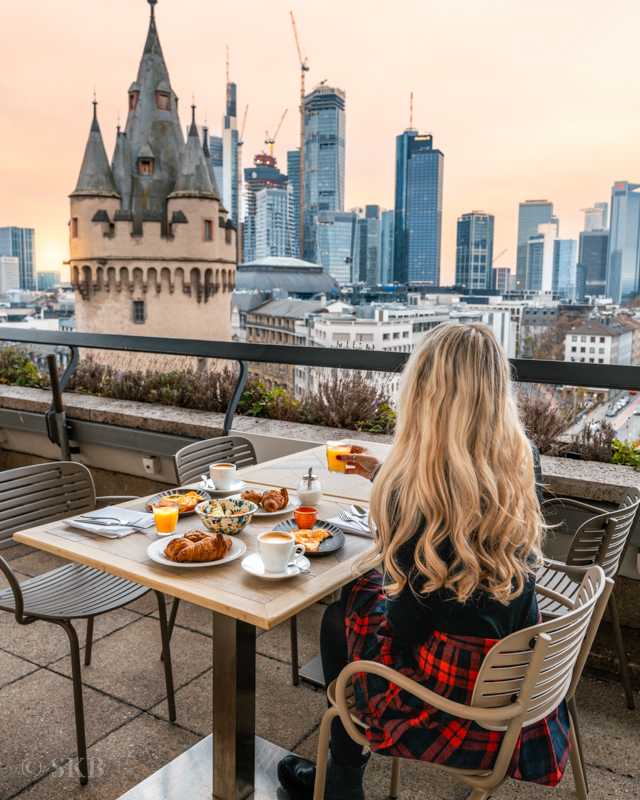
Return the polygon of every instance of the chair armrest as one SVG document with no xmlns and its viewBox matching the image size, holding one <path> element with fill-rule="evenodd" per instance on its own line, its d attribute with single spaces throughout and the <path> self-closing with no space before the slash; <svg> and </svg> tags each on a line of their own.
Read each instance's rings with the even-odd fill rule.
<svg viewBox="0 0 640 800">
<path fill-rule="evenodd" d="M 583 577 L 590 568 L 594 565 L 584 566 L 570 565 L 550 559 L 544 558 L 544 567 L 559 572 L 566 574 L 570 577 L 575 577 L 576 582 L 580 583 Z"/>
<path fill-rule="evenodd" d="M 128 501 L 136 500 L 140 499 L 139 496 L 101 496 L 96 498 L 96 503 L 120 503 Z"/>
<path fill-rule="evenodd" d="M 558 505 L 562 506 L 566 505 L 584 510 L 593 512 L 599 515 L 605 513 L 605 509 L 594 506 L 575 500 L 572 498 L 551 498 L 546 500 L 541 504 L 542 508 L 547 506 Z"/>
</svg>

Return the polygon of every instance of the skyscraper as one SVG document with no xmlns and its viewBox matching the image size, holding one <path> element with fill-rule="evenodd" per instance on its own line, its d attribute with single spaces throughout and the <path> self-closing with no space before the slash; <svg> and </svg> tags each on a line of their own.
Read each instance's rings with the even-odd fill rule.
<svg viewBox="0 0 640 800">
<path fill-rule="evenodd" d="M 576 280 L 576 240 L 570 239 L 557 239 L 554 241 L 553 262 L 552 290 L 559 298 L 570 299 L 574 299 Z"/>
<path fill-rule="evenodd" d="M 595 203 L 593 207 L 582 209 L 585 214 L 585 220 L 584 231 L 602 230 L 607 228 L 608 203 L 604 202 Z"/>
<path fill-rule="evenodd" d="M 352 270 L 355 253 L 357 214 L 353 212 L 319 211 L 317 222 L 317 256 L 325 272 L 329 274 L 342 284 L 346 284 L 352 281 Z"/>
<path fill-rule="evenodd" d="M 553 287 L 554 244 L 557 239 L 558 226 L 553 221 L 539 225 L 536 233 L 530 236 L 527 245 L 527 252 L 526 275 L 527 280 L 525 288 L 529 290 L 551 292 Z"/>
<path fill-rule="evenodd" d="M 346 124 L 345 105 L 346 94 L 343 90 L 319 84 L 305 97 L 305 140 L 304 225 L 303 259 L 312 262 L 317 261 L 316 242 L 316 229 L 319 211 L 344 211 L 345 171 L 345 128 Z"/>
<path fill-rule="evenodd" d="M 640 197 L 640 184 L 631 184 L 626 181 L 620 181 L 612 188 L 610 231 L 607 270 L 606 295 L 616 303 L 628 301 L 640 294 Z"/>
<path fill-rule="evenodd" d="M 44 271 L 40 272 L 37 272 L 37 279 L 38 291 L 45 291 L 52 287 L 60 284 L 61 279 L 61 275 L 59 271 Z"/>
<path fill-rule="evenodd" d="M 394 255 L 394 226 L 395 210 L 386 210 L 381 211 L 381 273 L 380 280 L 383 285 L 392 283 L 394 279 L 393 271 Z"/>
<path fill-rule="evenodd" d="M 294 257 L 300 257 L 299 240 L 300 214 L 300 149 L 287 152 L 287 167 L 289 184 L 293 187 L 294 192 L 295 214 L 295 225 L 296 229 L 295 236 L 295 246 Z"/>
<path fill-rule="evenodd" d="M 456 274 L 455 285 L 461 285 L 471 289 L 491 289 L 492 272 L 494 225 L 494 216 L 480 211 L 474 211 L 458 218 L 457 229 Z"/>
<path fill-rule="evenodd" d="M 373 285 L 380 283 L 381 243 L 381 232 L 380 207 L 376 205 L 369 205 L 365 207 L 364 215 L 357 220 L 357 235 L 356 248 L 358 275 L 358 281 Z"/>
<path fill-rule="evenodd" d="M 579 233 L 579 256 L 576 274 L 576 299 L 583 300 L 588 296 L 604 296 L 606 291 L 607 262 L 609 234 L 609 230 L 586 230 Z"/>
<path fill-rule="evenodd" d="M 238 220 L 238 140 L 236 94 L 236 83 L 227 82 L 226 112 L 222 121 L 222 161 L 223 175 L 221 188 L 223 205 L 227 208 L 230 218 L 237 226 Z"/>
<path fill-rule="evenodd" d="M 288 185 L 278 186 L 266 186 L 258 190 L 255 197 L 256 206 L 255 223 L 255 256 L 253 260 L 268 257 L 293 257 L 295 242 L 295 234 L 294 191 L 292 186 Z"/>
<path fill-rule="evenodd" d="M 0 256 L 0 295 L 5 295 L 7 291 L 20 289 L 20 277 L 19 258 L 10 256 Z"/>
<path fill-rule="evenodd" d="M 19 262 L 19 288 L 28 291 L 36 291 L 35 244 L 35 229 L 8 227 L 0 228 L 0 256 L 6 256 L 18 258 Z"/>
<path fill-rule="evenodd" d="M 284 187 L 288 177 L 280 172 L 275 157 L 262 153 L 255 156 L 253 166 L 244 169 L 245 200 L 244 205 L 245 214 L 243 226 L 243 259 L 246 264 L 261 256 L 257 255 L 257 222 L 256 218 L 257 208 L 256 197 L 258 192 L 265 187 Z M 284 253 L 269 253 L 265 255 L 284 255 Z M 292 256 L 293 252 L 288 252 L 286 256 Z"/>
<path fill-rule="evenodd" d="M 209 143 L 210 159 L 213 166 L 216 182 L 219 188 L 223 186 L 223 142 L 222 137 L 216 136 L 209 136 Z"/>
<path fill-rule="evenodd" d="M 492 270 L 492 288 L 502 293 L 504 293 L 511 290 L 511 269 L 503 267 L 494 267 Z"/>
<path fill-rule="evenodd" d="M 529 200 L 519 204 L 518 230 L 516 264 L 516 277 L 515 290 L 523 290 L 530 287 L 527 275 L 527 258 L 529 237 L 538 234 L 538 226 L 555 221 L 557 226 L 557 220 L 553 214 L 553 204 L 546 200 Z"/>
<path fill-rule="evenodd" d="M 441 241 L 442 199 L 444 155 L 438 150 L 434 150 L 432 135 L 418 135 L 417 130 L 408 129 L 396 138 L 395 218 L 394 227 L 394 280 L 400 283 L 416 282 L 439 283 Z"/>
</svg>

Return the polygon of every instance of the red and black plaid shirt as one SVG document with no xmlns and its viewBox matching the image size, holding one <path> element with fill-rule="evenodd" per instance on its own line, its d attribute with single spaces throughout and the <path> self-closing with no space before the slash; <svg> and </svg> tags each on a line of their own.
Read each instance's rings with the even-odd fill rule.
<svg viewBox="0 0 640 800">
<path fill-rule="evenodd" d="M 483 770 L 492 768 L 504 733 L 487 730 L 474 722 L 457 718 L 436 709 L 378 676 L 364 673 L 354 676 L 357 715 L 369 728 L 367 733 L 372 751 L 392 756 L 415 759 L 462 769 Z M 497 640 L 432 633 L 422 645 L 407 646 L 396 638 L 386 616 L 386 598 L 381 574 L 373 571 L 359 579 L 350 595 L 346 620 L 350 661 L 371 660 L 390 666 L 430 690 L 455 702 L 470 705 L 474 687 L 482 661 Z M 564 701 L 559 708 L 542 721 L 523 728 L 508 769 L 508 775 L 514 779 L 555 786 L 561 781 L 570 750 L 568 713 Z"/>
</svg>

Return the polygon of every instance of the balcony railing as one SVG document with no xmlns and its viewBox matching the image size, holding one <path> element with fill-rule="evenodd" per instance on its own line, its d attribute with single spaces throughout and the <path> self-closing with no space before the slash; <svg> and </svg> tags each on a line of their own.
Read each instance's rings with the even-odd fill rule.
<svg viewBox="0 0 640 800">
<path fill-rule="evenodd" d="M 72 354 L 60 382 L 63 391 L 79 359 L 79 348 L 237 361 L 239 367 L 239 375 L 225 416 L 224 433 L 229 432 L 248 374 L 248 362 L 269 363 L 390 373 L 400 373 L 409 357 L 408 353 L 367 350 L 233 342 L 95 333 L 42 331 L 5 327 L 0 329 L 0 340 L 8 344 L 37 344 L 52 347 L 68 347 Z M 622 390 L 640 390 L 640 367 L 526 359 L 511 359 L 514 380 L 520 382 Z"/>
</svg>

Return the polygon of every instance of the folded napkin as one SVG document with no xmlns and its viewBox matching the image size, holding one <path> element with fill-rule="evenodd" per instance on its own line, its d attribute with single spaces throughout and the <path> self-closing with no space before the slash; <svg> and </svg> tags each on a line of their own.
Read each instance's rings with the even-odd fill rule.
<svg viewBox="0 0 640 800">
<path fill-rule="evenodd" d="M 335 525 L 346 533 L 350 533 L 371 536 L 368 526 L 368 514 L 366 517 L 354 518 L 350 522 L 345 521 L 338 516 L 326 520 Z"/>
<path fill-rule="evenodd" d="M 112 518 L 130 521 L 141 527 L 148 528 L 154 524 L 154 518 L 152 514 L 114 506 L 106 507 L 81 516 L 92 516 L 102 518 Z M 110 526 L 94 524 L 84 520 L 72 519 L 64 519 L 65 524 L 77 528 L 109 538 L 120 538 L 139 531 L 135 528 L 125 525 L 116 525 Z"/>
</svg>

